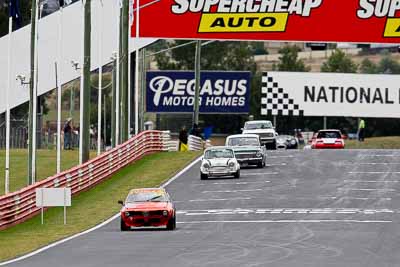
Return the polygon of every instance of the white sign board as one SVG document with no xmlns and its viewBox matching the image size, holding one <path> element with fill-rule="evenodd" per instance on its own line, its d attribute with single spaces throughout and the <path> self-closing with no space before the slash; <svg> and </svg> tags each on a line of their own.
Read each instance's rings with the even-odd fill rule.
<svg viewBox="0 0 400 267">
<path fill-rule="evenodd" d="M 71 206 L 71 189 L 69 188 L 37 188 L 36 191 L 36 206 L 39 207 L 45 207 L 66 206 Z"/>
<path fill-rule="evenodd" d="M 263 74 L 262 83 L 262 115 L 305 116 L 335 116 L 358 117 L 400 118 L 400 75 L 374 75 L 358 74 L 324 73 L 274 72 L 268 72 Z"/>
</svg>

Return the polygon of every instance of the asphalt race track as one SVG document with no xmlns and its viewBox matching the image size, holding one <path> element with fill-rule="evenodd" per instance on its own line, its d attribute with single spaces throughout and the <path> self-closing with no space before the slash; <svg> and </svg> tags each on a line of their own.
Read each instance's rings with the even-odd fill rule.
<svg viewBox="0 0 400 267">
<path fill-rule="evenodd" d="M 200 181 L 198 164 L 169 185 L 167 189 L 176 202 L 178 213 L 178 227 L 177 231 L 151 230 L 138 230 L 130 232 L 120 232 L 118 219 L 101 228 L 9 266 L 43 267 L 86 266 L 255 266 L 282 267 L 288 266 L 323 267 L 373 267 L 400 266 L 400 156 L 400 150 L 371 150 L 307 151 L 278 151 L 269 153 L 268 166 L 263 169 L 242 169 L 242 177 L 238 179 L 214 179 L 206 181 Z"/>
</svg>

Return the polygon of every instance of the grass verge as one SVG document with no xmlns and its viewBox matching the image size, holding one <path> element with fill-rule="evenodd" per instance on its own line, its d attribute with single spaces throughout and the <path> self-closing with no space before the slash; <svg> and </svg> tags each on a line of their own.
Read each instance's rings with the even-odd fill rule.
<svg viewBox="0 0 400 267">
<path fill-rule="evenodd" d="M 346 149 L 400 149 L 400 137 L 398 136 L 394 136 L 392 137 L 382 137 L 366 138 L 364 142 L 360 142 L 356 140 L 347 140 L 345 141 L 346 147 Z"/>
<path fill-rule="evenodd" d="M 26 186 L 27 184 L 28 162 L 28 154 L 27 150 L 20 149 L 10 150 L 10 192 L 16 191 Z M 56 150 L 37 150 L 37 181 L 42 180 L 56 173 Z M 78 150 L 63 150 L 61 157 L 61 169 L 66 170 L 78 164 L 79 160 Z M 5 172 L 5 150 L 0 150 L 0 178 Z M 4 195 L 4 179 L 0 179 L 0 195 Z M 92 152 L 90 153 L 91 158 L 95 157 L 96 153 Z"/>
<path fill-rule="evenodd" d="M 159 153 L 147 156 L 139 161 L 124 168 L 111 178 L 98 185 L 94 188 L 86 192 L 81 193 L 73 198 L 71 207 L 67 209 L 67 216 L 68 220 L 67 225 L 63 226 L 63 212 L 62 208 L 52 208 L 45 212 L 44 220 L 45 224 L 41 226 L 40 217 L 39 215 L 17 226 L 1 231 L 0 232 L 0 262 L 25 254 L 46 245 L 90 228 L 106 220 L 119 211 L 120 207 L 117 203 L 118 200 L 124 199 L 131 188 L 150 187 L 154 187 L 159 185 L 171 177 L 201 154 L 198 152 L 189 152 L 185 153 L 173 152 L 167 153 Z"/>
</svg>

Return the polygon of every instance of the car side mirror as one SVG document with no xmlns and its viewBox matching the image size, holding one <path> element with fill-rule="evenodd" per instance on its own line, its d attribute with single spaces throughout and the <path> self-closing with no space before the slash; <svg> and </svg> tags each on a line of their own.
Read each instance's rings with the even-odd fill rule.
<svg viewBox="0 0 400 267">
<path fill-rule="evenodd" d="M 121 199 L 120 201 L 119 199 L 118 204 L 121 204 L 123 207 L 124 203 Z"/>
</svg>

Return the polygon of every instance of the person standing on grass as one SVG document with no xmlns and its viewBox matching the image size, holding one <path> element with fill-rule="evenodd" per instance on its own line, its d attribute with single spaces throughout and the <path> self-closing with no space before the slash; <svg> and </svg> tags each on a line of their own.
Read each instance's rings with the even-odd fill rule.
<svg viewBox="0 0 400 267">
<path fill-rule="evenodd" d="M 72 126 L 71 121 L 72 123 L 72 118 L 68 118 L 64 125 L 63 131 L 64 133 L 64 150 L 71 150 L 72 148 L 72 142 L 71 144 L 72 138 Z"/>
<path fill-rule="evenodd" d="M 361 142 L 363 142 L 365 137 L 365 121 L 362 119 L 360 119 L 358 130 L 358 140 Z"/>
<path fill-rule="evenodd" d="M 182 152 L 188 151 L 188 134 L 185 126 L 184 125 L 179 133 L 179 151 L 184 151 Z"/>
</svg>

